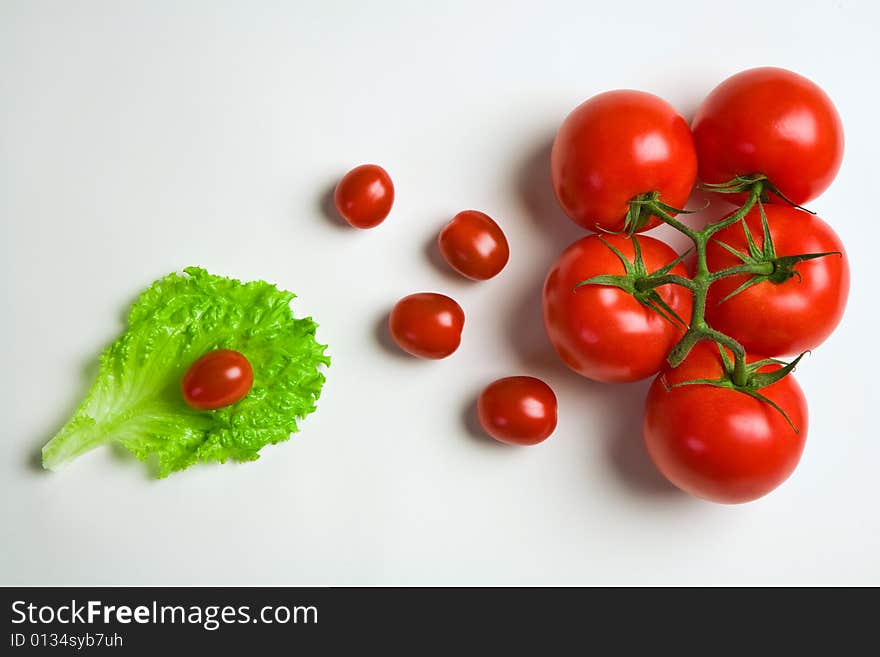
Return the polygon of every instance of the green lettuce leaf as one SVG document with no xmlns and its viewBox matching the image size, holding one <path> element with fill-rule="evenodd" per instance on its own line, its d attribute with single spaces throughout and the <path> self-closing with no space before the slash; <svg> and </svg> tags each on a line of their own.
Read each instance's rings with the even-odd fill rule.
<svg viewBox="0 0 880 657">
<path fill-rule="evenodd" d="M 260 280 L 248 283 L 209 274 L 203 269 L 192 267 L 154 282 L 131 308 L 127 329 L 101 356 L 98 378 L 70 421 L 42 449 L 43 468 L 54 470 L 94 447 L 115 442 L 130 450 L 139 459 L 155 463 L 159 478 L 199 462 L 251 461 L 258 458 L 261 447 L 286 440 L 299 429 L 297 421 L 314 411 L 325 379 L 320 366 L 330 364 L 324 346 L 315 341 L 316 323 L 310 318 L 296 319 L 289 306 L 295 295 Z M 196 411 L 184 403 L 179 384 L 188 367 L 206 352 L 225 347 L 246 355 L 254 370 L 254 386 L 245 398 L 229 407 L 211 411 Z"/>
</svg>

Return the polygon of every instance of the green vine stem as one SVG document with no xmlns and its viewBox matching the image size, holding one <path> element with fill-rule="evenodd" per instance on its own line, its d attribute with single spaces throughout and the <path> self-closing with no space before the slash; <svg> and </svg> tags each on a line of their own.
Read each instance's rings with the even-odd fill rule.
<svg viewBox="0 0 880 657">
<path fill-rule="evenodd" d="M 642 304 L 684 330 L 684 334 L 668 353 L 667 360 L 671 367 L 679 366 L 699 341 L 710 340 L 718 346 L 725 373 L 718 379 L 697 379 L 676 384 L 675 386 L 701 384 L 737 390 L 767 404 L 782 414 L 794 431 L 798 431 L 782 408 L 759 391 L 791 373 L 804 354 L 787 363 L 773 358 L 747 363 L 745 347 L 734 338 L 710 326 L 705 319 L 708 291 L 713 283 L 730 276 L 745 275 L 748 279 L 724 298 L 721 303 L 751 287 L 766 281 L 779 284 L 799 275 L 794 265 L 804 261 L 828 256 L 837 252 L 809 253 L 777 256 L 767 217 L 762 204 L 763 196 L 769 191 L 787 201 L 763 174 L 737 177 L 725 184 L 705 186 L 719 193 L 748 193 L 745 203 L 733 213 L 700 229 L 692 228 L 673 215 L 692 212 L 672 207 L 661 201 L 657 191 L 640 194 L 631 200 L 625 219 L 625 233 L 632 239 L 634 256 L 632 260 L 611 244 L 599 238 L 621 261 L 624 273 L 598 275 L 579 282 L 573 288 L 573 292 L 586 285 L 612 286 L 624 290 Z M 692 277 L 676 274 L 672 271 L 691 251 L 683 253 L 659 269 L 647 271 L 636 232 L 650 221 L 653 215 L 690 238 L 694 245 L 695 265 Z M 723 241 L 714 242 L 739 259 L 741 264 L 710 272 L 707 263 L 707 247 L 713 235 L 740 222 L 749 247 L 741 252 Z M 685 322 L 655 289 L 665 285 L 676 285 L 687 289 L 692 295 L 691 321 Z M 760 210 L 762 245 L 758 245 L 745 218 L 756 207 Z M 768 365 L 779 366 L 771 371 L 761 371 Z"/>
<path fill-rule="evenodd" d="M 706 254 L 707 244 L 713 235 L 744 218 L 759 201 L 764 190 L 763 180 L 758 179 L 749 184 L 749 195 L 745 203 L 736 211 L 721 221 L 711 223 L 699 230 L 691 228 L 671 215 L 668 208 L 654 197 L 634 200 L 633 202 L 643 204 L 656 216 L 669 225 L 686 235 L 694 242 L 695 268 L 693 277 L 689 279 L 673 274 L 646 280 L 645 284 L 651 287 L 667 284 L 676 284 L 691 290 L 693 297 L 692 312 L 688 328 L 683 336 L 670 352 L 667 360 L 672 367 L 678 366 L 687 356 L 695 345 L 702 340 L 711 340 L 730 349 L 734 357 L 732 381 L 737 386 L 746 386 L 748 377 L 745 348 L 736 340 L 710 327 L 705 318 L 707 296 L 710 285 L 721 278 L 737 274 L 766 274 L 772 272 L 772 263 L 746 264 L 713 273 L 708 270 Z"/>
<path fill-rule="evenodd" d="M 579 282 L 573 287 L 573 293 L 586 284 L 617 287 L 632 295 L 637 301 L 683 329 L 684 333 L 668 354 L 667 360 L 671 367 L 679 366 L 697 343 L 707 339 L 717 344 L 724 364 L 724 374 L 720 379 L 687 381 L 676 385 L 705 384 L 734 389 L 767 403 L 781 413 L 791 425 L 790 420 L 781 408 L 758 390 L 777 381 L 792 371 L 804 354 L 788 363 L 774 359 L 766 359 L 747 363 L 745 347 L 734 338 L 710 326 L 705 317 L 709 287 L 724 277 L 745 275 L 747 280 L 725 297 L 722 302 L 754 285 L 767 281 L 778 284 L 800 275 L 794 267 L 800 262 L 833 254 L 824 252 L 777 256 L 762 200 L 768 191 L 787 201 L 764 175 L 755 174 L 750 176 L 739 176 L 725 184 L 705 186 L 715 192 L 747 194 L 746 202 L 733 213 L 700 229 L 688 226 L 673 215 L 692 212 L 672 207 L 662 201 L 656 191 L 640 194 L 630 201 L 625 221 L 626 233 L 632 239 L 634 256 L 631 260 L 611 244 L 600 238 L 621 261 L 624 273 L 598 275 Z M 691 251 L 683 253 L 656 271 L 647 271 L 636 232 L 650 221 L 653 215 L 690 238 L 694 245 L 695 265 L 692 277 L 677 274 L 672 271 Z M 738 258 L 742 263 L 712 272 L 707 265 L 707 246 L 716 234 L 738 222 L 742 225 L 748 244 L 747 250 L 740 251 L 721 241 L 714 242 Z M 655 288 L 665 285 L 676 285 L 687 289 L 693 298 L 690 322 L 678 316 Z M 745 216 L 756 207 L 760 210 L 762 233 L 762 246 L 755 242 Z M 768 364 L 779 365 L 771 372 L 760 371 Z"/>
</svg>

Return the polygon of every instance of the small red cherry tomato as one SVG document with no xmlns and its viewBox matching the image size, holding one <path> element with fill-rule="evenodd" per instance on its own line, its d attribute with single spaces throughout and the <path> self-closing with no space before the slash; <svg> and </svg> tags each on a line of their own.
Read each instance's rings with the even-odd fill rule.
<svg viewBox="0 0 880 657">
<path fill-rule="evenodd" d="M 342 178 L 335 189 L 334 200 L 337 211 L 353 227 L 364 229 L 372 228 L 383 222 L 390 212 L 394 199 L 394 188 L 391 178 L 383 168 L 374 164 L 365 164 L 354 168 Z"/>
<path fill-rule="evenodd" d="M 459 346 L 465 318 L 462 308 L 450 297 L 435 293 L 416 293 L 403 298 L 394 306 L 389 319 L 389 329 L 394 340 L 403 351 L 415 356 L 428 359 L 442 359 L 452 354 Z"/>
<path fill-rule="evenodd" d="M 451 267 L 464 276 L 473 280 L 487 280 L 498 274 L 509 261 L 509 245 L 502 230 L 495 221 L 483 212 L 467 210 L 458 213 L 440 232 L 438 240 L 441 253 Z"/>
<path fill-rule="evenodd" d="M 253 385 L 253 370 L 247 358 L 236 350 L 220 349 L 205 354 L 192 364 L 183 377 L 181 387 L 185 402 L 191 407 L 200 410 L 214 410 L 234 404 L 245 397 Z"/>
<path fill-rule="evenodd" d="M 557 424 L 557 399 L 551 388 L 539 379 L 527 376 L 514 376 L 496 380 L 484 389 L 478 400 L 478 414 L 481 425 L 490 436 L 501 442 L 517 445 L 532 445 L 542 442 L 552 434 Z"/>
</svg>

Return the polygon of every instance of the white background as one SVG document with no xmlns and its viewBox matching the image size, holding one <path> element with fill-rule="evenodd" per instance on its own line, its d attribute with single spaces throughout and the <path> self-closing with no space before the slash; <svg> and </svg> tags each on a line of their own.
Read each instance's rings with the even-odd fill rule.
<svg viewBox="0 0 880 657">
<path fill-rule="evenodd" d="M 880 584 L 880 436 L 876 430 L 877 242 L 877 120 L 878 4 L 848 1 L 768 3 L 582 2 L 4 2 L 0 3 L 0 201 L 2 260 L 0 500 L 0 584 Z M 845 123 L 848 150 L 836 183 L 811 205 L 838 230 L 848 247 L 854 275 L 849 307 L 840 331 L 802 363 L 797 375 L 810 400 L 811 430 L 803 460 L 791 480 L 763 501 L 736 507 L 715 506 L 678 493 L 653 470 L 640 441 L 643 384 L 601 387 L 567 372 L 553 357 L 540 326 L 539 287 L 553 258 L 580 233 L 554 205 L 546 162 L 551 137 L 568 110 L 594 93 L 623 86 L 657 92 L 689 116 L 712 86 L 742 68 L 768 64 L 791 68 L 817 81 L 834 98 Z M 129 302 L 155 278 L 193 263 L 241 279 L 264 278 L 296 292 L 295 313 L 315 316 L 334 359 L 320 407 L 291 441 L 266 450 L 255 464 L 196 467 L 162 481 L 150 480 L 143 465 L 106 447 L 88 454 L 59 474 L 41 473 L 34 455 L 70 414 L 91 383 L 97 353 L 121 331 Z M 518 449 L 496 445 L 473 430 L 475 393 L 496 376 L 538 374 L 552 384 L 560 400 L 559 430 L 542 446 Z M 396 354 L 379 328 L 392 303 L 409 292 L 444 291 L 458 299 L 468 314 L 463 346 L 446 361 L 424 362 Z M 474 285 L 445 271 L 429 248 L 443 222 L 465 207 L 486 210 L 502 224 L 512 245 L 512 262 L 497 279 Z M 383 164 L 397 183 L 397 202 L 387 222 L 373 232 L 348 229 L 325 212 L 328 191 L 349 167 L 368 160 Z"/>
</svg>

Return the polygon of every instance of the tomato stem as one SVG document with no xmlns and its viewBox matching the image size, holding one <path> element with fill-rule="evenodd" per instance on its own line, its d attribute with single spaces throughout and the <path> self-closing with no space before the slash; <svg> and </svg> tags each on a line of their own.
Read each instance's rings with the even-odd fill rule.
<svg viewBox="0 0 880 657">
<path fill-rule="evenodd" d="M 694 289 L 693 281 L 683 276 L 675 274 L 668 274 L 660 276 L 643 278 L 636 280 L 635 285 L 636 290 L 640 291 L 644 291 L 665 285 L 674 284 L 692 290 Z"/>
<path fill-rule="evenodd" d="M 762 262 L 758 263 L 751 263 L 735 266 L 710 273 L 710 284 L 716 281 L 730 276 L 743 274 L 760 275 L 769 275 L 773 273 L 775 267 L 772 262 Z"/>
<path fill-rule="evenodd" d="M 722 220 L 708 224 L 700 230 L 688 226 L 671 215 L 659 201 L 640 201 L 649 205 L 650 212 L 672 227 L 689 237 L 694 243 L 695 259 L 694 276 L 690 279 L 674 275 L 659 276 L 648 282 L 652 286 L 667 284 L 676 284 L 691 290 L 693 297 L 692 311 L 689 325 L 684 335 L 672 349 L 667 360 L 672 367 L 677 367 L 687 356 L 695 345 L 702 340 L 711 340 L 730 349 L 734 357 L 734 365 L 731 377 L 734 386 L 746 386 L 748 377 L 745 349 L 737 340 L 709 326 L 705 319 L 706 301 L 710 285 L 724 277 L 740 274 L 772 274 L 773 263 L 748 264 L 713 272 L 708 269 L 706 251 L 709 240 L 717 232 L 743 219 L 759 201 L 764 190 L 763 177 L 748 181 L 748 198 L 739 209 Z"/>
</svg>

